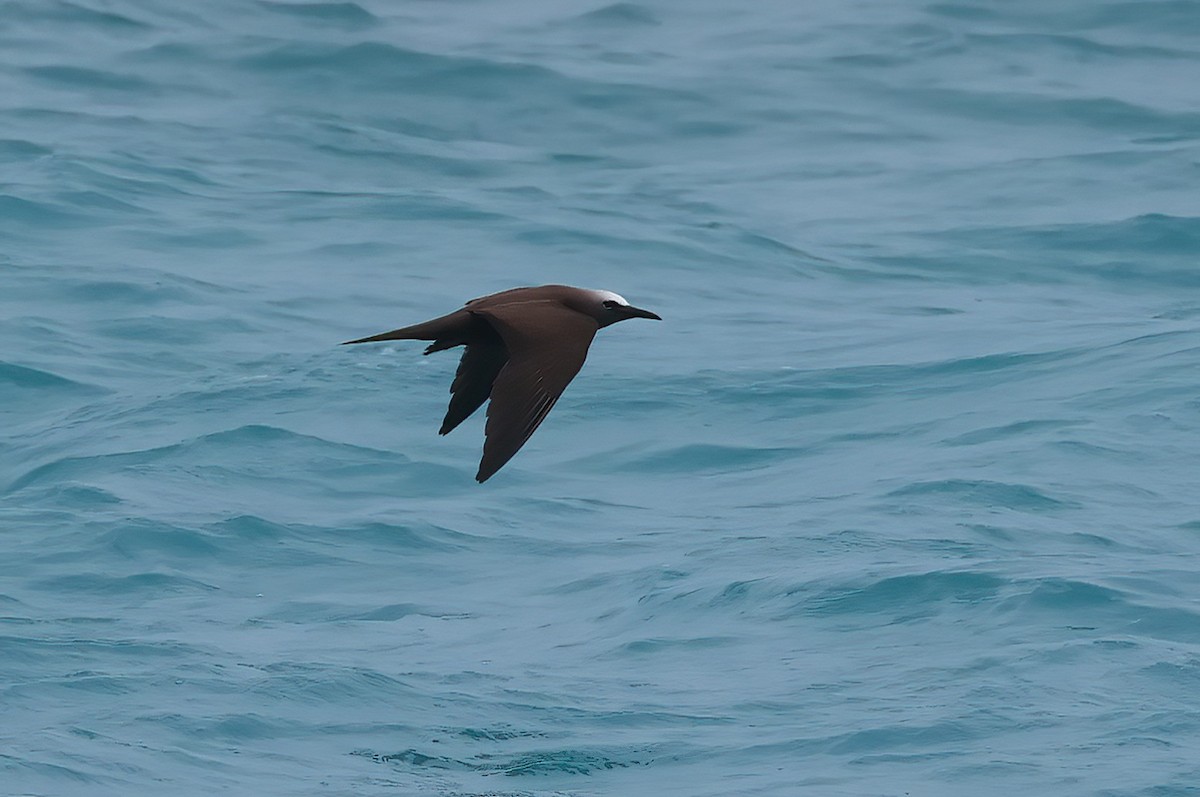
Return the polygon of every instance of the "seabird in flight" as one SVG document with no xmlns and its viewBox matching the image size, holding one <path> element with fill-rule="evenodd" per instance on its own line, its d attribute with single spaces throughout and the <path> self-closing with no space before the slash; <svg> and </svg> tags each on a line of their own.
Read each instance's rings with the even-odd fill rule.
<svg viewBox="0 0 1200 797">
<path fill-rule="evenodd" d="M 487 413 L 484 450 L 476 480 L 484 483 L 515 455 L 545 418 L 571 380 L 581 369 L 596 330 L 629 318 L 662 319 L 657 314 L 631 306 L 628 301 L 616 293 L 558 285 L 517 288 L 471 300 L 463 308 L 433 320 L 352 341 L 347 344 L 406 339 L 432 340 L 424 355 L 462 345 L 466 347 L 451 386 L 451 400 L 439 434 L 447 434 L 491 398 Z"/>
</svg>

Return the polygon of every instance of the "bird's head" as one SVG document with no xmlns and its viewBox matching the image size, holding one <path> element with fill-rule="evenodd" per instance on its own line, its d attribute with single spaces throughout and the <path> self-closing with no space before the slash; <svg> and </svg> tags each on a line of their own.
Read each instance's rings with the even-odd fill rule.
<svg viewBox="0 0 1200 797">
<path fill-rule="evenodd" d="M 601 328 L 626 319 L 635 318 L 643 318 L 655 320 L 662 320 L 660 316 L 650 311 L 641 309 L 633 306 L 623 297 L 611 291 L 594 290 L 588 292 L 587 306 L 580 309 L 595 318 Z"/>
</svg>

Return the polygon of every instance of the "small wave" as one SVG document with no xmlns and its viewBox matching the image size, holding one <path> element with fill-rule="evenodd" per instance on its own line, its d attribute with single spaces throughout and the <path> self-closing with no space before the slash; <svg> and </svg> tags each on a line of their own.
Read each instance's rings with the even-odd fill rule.
<svg viewBox="0 0 1200 797">
<path fill-rule="evenodd" d="M 773 408 L 774 412 L 797 418 L 832 409 L 843 409 L 852 401 L 881 400 L 898 395 L 912 396 L 943 395 L 949 390 L 969 389 L 975 390 L 996 384 L 1009 384 L 1016 379 L 1028 379 L 1048 373 L 1065 362 L 1089 353 L 1091 349 L 1060 349 L 1041 352 L 1009 352 L 903 364 L 869 365 L 816 369 L 778 368 L 768 371 L 737 371 L 734 379 L 729 371 L 700 371 L 678 380 L 668 377 L 660 378 L 655 386 L 658 392 L 666 391 L 679 396 L 704 396 L 705 402 Z"/>
<path fill-rule="evenodd" d="M 1120 131 L 1126 134 L 1137 134 L 1149 131 L 1176 130 L 1190 136 L 1200 135 L 1200 113 L 1191 111 L 1175 112 L 1160 110 L 1109 97 L 1056 97 L 1017 91 L 976 91 L 954 88 L 914 88 L 899 92 L 908 102 L 925 107 L 927 111 L 942 114 L 948 113 L 993 123 L 997 119 L 1004 119 L 1006 123 L 1048 127 L 1073 124 L 1110 133 Z"/>
<path fill-rule="evenodd" d="M 88 219 L 84 214 L 65 209 L 62 205 L 30 200 L 7 194 L 0 194 L 0 229 L 5 229 L 17 233 L 25 233 L 30 226 L 36 227 L 86 226 Z"/>
<path fill-rule="evenodd" d="M 1143 668 L 1142 672 L 1152 678 L 1166 682 L 1174 687 L 1191 693 L 1200 687 L 1200 661 L 1192 656 L 1183 661 L 1175 662 L 1160 661 Z"/>
<path fill-rule="evenodd" d="M 96 510 L 106 507 L 115 507 L 122 504 L 122 499 L 112 492 L 95 486 L 70 482 L 64 482 L 53 486 L 42 494 L 48 505 L 68 508 L 73 511 L 90 510 Z"/>
<path fill-rule="evenodd" d="M 628 82 L 612 82 L 571 76 L 542 65 L 513 60 L 498 60 L 423 52 L 377 42 L 362 42 L 346 46 L 289 43 L 243 58 L 239 65 L 310 90 L 315 85 L 336 85 L 341 92 L 347 88 L 394 93 L 400 83 L 416 98 L 453 97 L 456 104 L 467 102 L 501 103 L 527 109 L 553 109 L 560 114 L 568 107 L 594 118 L 597 125 L 611 126 L 611 114 L 644 122 L 651 119 L 670 126 L 716 126 L 712 132 L 720 132 L 731 124 L 710 117 L 703 97 L 690 91 Z"/>
<path fill-rule="evenodd" d="M 1200 22 L 1195 13 L 1195 7 L 1191 0 L 1138 0 L 1137 2 L 1085 3 L 1063 7 L 1055 14 L 1056 24 L 1075 29 L 1099 29 L 1138 30 L 1159 33 L 1188 34 L 1192 35 L 1200 33 Z"/>
<path fill-rule="evenodd" d="M 481 755 L 476 760 L 455 758 L 447 755 L 430 753 L 410 748 L 393 753 L 380 753 L 368 750 L 356 750 L 352 754 L 368 758 L 378 763 L 410 769 L 473 770 L 486 775 L 523 776 L 571 775 L 589 775 L 599 771 L 649 765 L 655 757 L 649 749 L 639 748 L 617 751 L 608 751 L 593 749 L 551 749 L 504 757 L 498 761 L 494 755 Z"/>
<path fill-rule="evenodd" d="M 664 637 L 636 640 L 623 644 L 616 655 L 632 654 L 637 655 L 654 654 L 669 650 L 697 651 L 731 646 L 737 642 L 736 637 L 716 636 L 703 636 L 686 638 L 668 638 Z"/>
<path fill-rule="evenodd" d="M 1200 285 L 1200 276 L 1193 267 L 1192 258 L 1200 243 L 1200 217 L 1145 214 L 1124 219 L 1099 223 L 997 228 L 963 228 L 938 235 L 978 250 L 1002 252 L 1038 252 L 1038 259 L 1045 260 L 1048 252 L 1060 252 L 1059 262 L 1027 274 L 1032 278 L 1060 280 L 1075 272 L 1127 287 L 1194 288 Z M 936 263 L 942 268 L 940 259 L 929 258 L 926 267 Z M 957 265 L 946 262 L 945 269 L 959 269 Z M 1012 274 L 1007 263 L 1000 271 Z"/>
<path fill-rule="evenodd" d="M 281 448 L 281 453 L 291 446 L 329 453 L 334 456 L 351 451 L 370 454 L 371 458 L 404 461 L 402 457 L 381 451 L 332 442 L 316 436 L 299 434 L 282 428 L 258 424 L 250 424 L 232 429 L 215 432 L 185 441 L 153 448 L 83 457 L 67 456 L 35 467 L 14 481 L 8 488 L 12 492 L 34 485 L 67 480 L 82 480 L 92 473 L 107 472 L 122 465 L 139 466 L 161 462 L 174 462 L 194 466 L 207 461 L 223 463 L 227 452 L 258 447 L 261 455 L 266 448 Z M 248 473 L 273 474 L 276 468 L 273 462 L 259 459 L 241 465 Z"/>
<path fill-rule="evenodd" d="M 192 300 L 193 294 L 189 288 L 176 282 L 159 280 L 150 281 L 144 280 L 137 281 L 117 279 L 76 279 L 65 285 L 60 289 L 66 298 L 77 303 L 126 304 L 139 308 L 145 308 L 175 302 L 186 302 Z"/>
<path fill-rule="evenodd" d="M 83 228 L 99 226 L 117 218 L 149 215 L 149 210 L 135 203 L 118 198 L 112 192 L 91 187 L 81 190 L 56 192 L 52 200 L 45 199 L 33 200 L 10 195 L 0 195 L 0 230 L 7 226 L 13 233 L 24 233 L 27 238 L 40 227 L 56 227 Z"/>
<path fill-rule="evenodd" d="M 216 591 L 218 587 L 187 577 L 163 573 L 152 572 L 123 576 L 112 576 L 94 573 L 90 573 L 53 577 L 35 582 L 37 588 L 65 595 L 78 594 L 125 596 L 152 593 L 207 592 Z"/>
<path fill-rule="evenodd" d="M 650 756 L 645 752 L 628 752 L 616 754 L 584 749 L 561 749 L 525 754 L 494 765 L 488 768 L 506 776 L 524 776 L 557 774 L 586 775 L 599 771 L 650 764 Z"/>
<path fill-rule="evenodd" d="M 391 622 L 411 616 L 417 616 L 435 618 L 446 618 L 450 617 L 461 618 L 465 615 L 441 612 L 415 604 L 403 603 L 397 603 L 362 611 L 349 612 L 343 615 L 338 619 L 377 622 Z"/>
<path fill-rule="evenodd" d="M 923 497 L 942 497 L 954 499 L 970 504 L 991 508 L 998 507 L 1020 511 L 1033 512 L 1075 507 L 1075 502 L 1053 498 L 1030 485 L 980 480 L 946 479 L 911 484 L 888 493 L 889 497 L 900 498 Z"/>
<path fill-rule="evenodd" d="M 599 25 L 605 26 L 654 27 L 661 25 L 660 19 L 646 6 L 628 2 L 617 2 L 581 14 L 573 18 L 571 22 L 588 26 Z"/>
<path fill-rule="evenodd" d="M 371 704 L 386 700 L 408 702 L 416 692 L 403 681 L 374 670 L 331 665 L 282 662 L 275 664 L 251 667 L 259 672 L 257 680 L 246 691 L 275 702 L 301 701 L 340 705 L 352 702 Z"/>
<path fill-rule="evenodd" d="M 136 93 L 141 96 L 157 93 L 158 89 L 157 85 L 143 78 L 128 74 L 119 74 L 111 71 L 65 66 L 41 66 L 24 69 L 30 76 L 47 83 L 66 88 L 93 90 L 107 90 Z"/>
<path fill-rule="evenodd" d="M 975 604 L 994 599 L 1008 582 L 1001 577 L 988 573 L 964 571 L 934 571 L 926 573 L 889 577 L 861 587 L 838 587 L 814 597 L 804 605 L 807 613 L 822 615 L 827 614 L 868 614 L 902 611 L 913 617 L 935 613 L 946 604 Z"/>
<path fill-rule="evenodd" d="M 1139 594 L 1083 580 L 1055 576 L 1038 579 L 1025 584 L 1022 592 L 1004 599 L 1003 606 L 1006 610 L 1017 611 L 1024 620 L 1026 611 L 1057 617 L 1062 626 L 1075 631 L 1168 640 L 1185 644 L 1196 644 L 1200 639 L 1200 613 L 1187 608 L 1154 605 L 1155 595 Z M 1072 655 L 1074 651 L 1065 651 L 1064 655 Z"/>
<path fill-rule="evenodd" d="M 668 473 L 712 472 L 717 473 L 732 471 L 742 472 L 765 467 L 796 457 L 802 453 L 802 449 L 784 448 L 753 448 L 742 446 L 728 446 L 705 444 L 692 444 L 644 456 L 629 462 L 626 467 L 637 470 Z"/>
<path fill-rule="evenodd" d="M 185 319 L 155 314 L 145 314 L 137 317 L 107 321 L 95 324 L 95 330 L 106 337 L 138 343 L 153 341 L 161 347 L 173 345 L 183 346 L 200 344 L 236 333 L 251 334 L 258 329 L 238 319 L 220 318 L 207 320 Z"/>
<path fill-rule="evenodd" d="M 968 33 L 964 39 L 975 51 L 993 49 L 1010 57 L 1012 53 L 1027 53 L 1031 58 L 1046 57 L 1086 58 L 1095 60 L 1110 59 L 1124 64 L 1137 59 L 1178 59 L 1188 61 L 1195 60 L 1195 54 L 1186 50 L 1155 46 L 1148 44 L 1121 44 L 1104 42 L 1097 39 L 1081 35 L 1021 32 L 1005 32 L 1001 33 Z"/>
<path fill-rule="evenodd" d="M 306 3 L 278 2 L 274 0 L 258 0 L 258 5 L 269 11 L 303 20 L 315 20 L 323 23 L 338 24 L 353 28 L 363 28 L 375 26 L 379 23 L 379 18 L 358 4 L 351 2 L 320 2 Z"/>
<path fill-rule="evenodd" d="M 188 249 L 230 249 L 250 247 L 261 244 L 262 239 L 240 227 L 226 226 L 213 226 L 194 229 L 185 232 L 168 232 L 157 230 L 150 230 L 140 233 L 140 237 L 146 242 L 166 248 L 177 247 Z"/>
<path fill-rule="evenodd" d="M 480 59 L 426 53 L 379 42 L 362 42 L 347 46 L 289 43 L 243 59 L 242 64 L 253 69 L 285 73 L 295 77 L 308 73 L 333 70 L 356 77 L 355 82 L 391 81 L 434 76 L 445 78 L 487 74 L 489 69 L 495 69 L 488 82 L 556 76 L 550 69 L 513 64 L 500 64 Z"/>
<path fill-rule="evenodd" d="M 227 741 L 244 743 L 256 740 L 276 739 L 287 736 L 296 730 L 292 723 L 265 717 L 256 713 L 244 713 L 242 714 L 227 714 L 206 722 L 191 722 L 186 724 L 185 729 L 197 735 L 208 736 Z M 168 726 L 179 723 L 163 722 Z"/>
<path fill-rule="evenodd" d="M 465 728 L 456 730 L 451 732 L 472 741 L 495 742 L 533 738 L 544 738 L 546 734 L 534 731 L 521 730 L 510 727 L 492 727 L 488 728 Z"/>
<path fill-rule="evenodd" d="M 473 222 L 508 221 L 509 217 L 480 207 L 478 203 L 468 202 L 440 196 L 353 192 L 311 191 L 288 190 L 275 193 L 319 199 L 324 209 L 319 216 L 291 215 L 291 219 L 298 222 L 344 216 L 360 219 L 365 217 L 376 218 L 439 221 L 469 221 Z M 306 213 L 313 213 L 311 207 Z"/>
<path fill-rule="evenodd" d="M 62 192 L 59 197 L 65 204 L 85 212 L 107 211 L 115 213 L 133 214 L 145 216 L 149 214 L 149 209 L 117 198 L 108 194 L 93 190 Z"/>
<path fill-rule="evenodd" d="M 11 161 L 34 159 L 53 154 L 54 150 L 46 146 L 40 145 L 30 141 L 15 139 L 0 139 L 0 160 Z"/>
<path fill-rule="evenodd" d="M 353 751 L 351 755 L 362 756 L 378 763 L 407 768 L 426 769 L 424 768 L 465 770 L 471 768 L 468 764 L 445 755 L 430 754 L 419 751 L 414 748 L 410 748 L 392 753 L 379 753 L 362 749 Z"/>
<path fill-rule="evenodd" d="M 132 32 L 140 32 L 152 29 L 153 25 L 128 15 L 108 10 L 103 11 L 91 8 L 79 3 L 63 0 L 59 2 L 6 2 L 3 7 L 3 13 L 6 21 L 21 21 L 35 23 L 51 23 L 55 25 L 79 26 L 92 31 L 99 30 L 107 30 L 119 35 L 126 35 Z"/>
<path fill-rule="evenodd" d="M 221 548 L 205 533 L 197 530 L 143 520 L 133 520 L 121 523 L 99 535 L 96 541 L 122 558 L 134 559 L 170 557 L 176 559 L 192 560 L 198 558 L 212 558 L 221 553 Z"/>
<path fill-rule="evenodd" d="M 59 667 L 68 662 L 87 662 L 94 666 L 99 662 L 121 659 L 143 663 L 165 659 L 188 659 L 199 654 L 198 648 L 178 642 L 155 642 L 97 637 L 95 626 L 110 626 L 119 622 L 116 618 L 64 617 L 57 620 L 66 624 L 69 629 L 84 625 L 87 630 L 71 631 L 63 637 L 55 638 L 9 635 L 0 636 L 0 644 L 8 660 L 26 663 L 45 670 L 51 667 Z"/>
<path fill-rule="evenodd" d="M 391 622 L 414 616 L 439 619 L 464 617 L 462 615 L 439 611 L 432 608 L 410 603 L 397 603 L 375 608 L 361 609 L 354 609 L 341 604 L 296 601 L 292 601 L 262 616 L 264 619 L 276 622 L 307 624 L 326 622 L 337 623 L 351 621 L 380 622 Z"/>
<path fill-rule="evenodd" d="M 262 518 L 250 515 L 239 515 L 216 523 L 212 528 L 220 534 L 256 542 L 279 542 L 291 536 L 293 528 L 285 524 L 275 523 Z"/>
<path fill-rule="evenodd" d="M 1080 425 L 1083 421 L 1061 420 L 1032 420 L 1017 422 L 975 430 L 943 441 L 943 445 L 952 446 L 960 446 L 975 445 L 1022 436 L 1032 433 L 1039 433 L 1069 428 Z"/>
<path fill-rule="evenodd" d="M 23 390 L 36 391 L 42 395 L 42 401 L 47 393 L 57 393 L 90 395 L 107 392 L 102 388 L 62 377 L 48 371 L 0 361 L 0 384 L 11 390 Z"/>
<path fill-rule="evenodd" d="M 48 783 L 72 783 L 71 789 L 79 788 L 81 784 L 88 784 L 92 789 L 111 786 L 104 778 L 96 776 L 77 766 L 68 766 L 41 760 L 29 755 L 19 758 L 5 754 L 0 754 L 0 761 L 18 782 L 23 775 L 31 774 Z M 15 797 L 41 797 L 40 793 L 21 794 L 17 792 L 10 792 Z"/>
<path fill-rule="evenodd" d="M 948 721 L 924 725 L 917 723 L 876 727 L 843 735 L 827 742 L 825 747 L 829 753 L 840 755 L 858 755 L 869 753 L 917 749 L 924 751 L 931 746 L 957 746 L 966 741 L 991 735 L 1003 730 L 1013 730 L 1013 723 Z"/>
<path fill-rule="evenodd" d="M 1161 214 L 1146 214 L 1110 222 L 1086 224 L 1070 224 L 1031 228 L 999 229 L 992 233 L 1000 239 L 1013 238 L 1026 241 L 1036 249 L 1046 249 L 1142 255 L 1174 253 L 1192 255 L 1200 246 L 1200 217 L 1186 217 Z M 988 231 L 978 230 L 976 234 L 984 237 Z"/>
<path fill-rule="evenodd" d="M 1126 596 L 1120 591 L 1091 583 L 1061 578 L 1047 578 L 1038 581 L 1032 591 L 1027 594 L 1024 600 L 1033 607 L 1055 610 L 1065 609 L 1098 608 L 1126 602 Z"/>
</svg>

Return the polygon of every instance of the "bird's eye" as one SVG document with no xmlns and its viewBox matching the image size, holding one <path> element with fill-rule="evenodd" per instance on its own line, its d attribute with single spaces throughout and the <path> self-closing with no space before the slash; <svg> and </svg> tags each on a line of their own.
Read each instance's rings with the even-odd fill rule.
<svg viewBox="0 0 1200 797">
<path fill-rule="evenodd" d="M 613 300 L 606 300 L 601 304 L 607 309 L 612 309 L 618 306 L 617 302 Z"/>
</svg>

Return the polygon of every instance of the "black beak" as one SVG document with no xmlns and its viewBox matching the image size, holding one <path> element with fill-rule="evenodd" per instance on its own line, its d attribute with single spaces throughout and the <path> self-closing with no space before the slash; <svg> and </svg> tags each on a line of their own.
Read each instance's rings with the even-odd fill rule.
<svg viewBox="0 0 1200 797">
<path fill-rule="evenodd" d="M 626 316 L 630 318 L 643 318 L 655 320 L 663 320 L 660 316 L 650 311 L 631 306 L 627 306 L 622 308 Z"/>
</svg>

